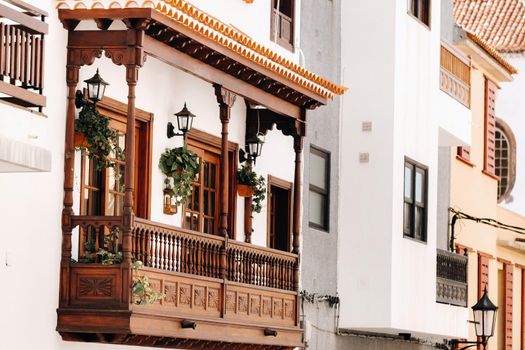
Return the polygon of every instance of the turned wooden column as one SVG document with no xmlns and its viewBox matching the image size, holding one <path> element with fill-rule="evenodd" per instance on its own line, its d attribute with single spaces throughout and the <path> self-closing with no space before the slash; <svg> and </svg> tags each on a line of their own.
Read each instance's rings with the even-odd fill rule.
<svg viewBox="0 0 525 350">
<path fill-rule="evenodd" d="M 299 276 L 300 254 L 300 231 L 301 227 L 300 223 L 301 217 L 301 161 L 303 146 L 303 136 L 294 136 L 295 165 L 294 176 L 293 206 L 293 222 L 292 226 L 293 236 L 293 248 L 292 252 L 298 255 L 298 258 L 294 267 L 294 290 L 298 291 L 299 287 Z"/>
<path fill-rule="evenodd" d="M 293 236 L 293 248 L 292 252 L 299 255 L 300 237 L 300 222 L 301 218 L 300 214 L 301 206 L 301 159 L 302 155 L 303 143 L 303 136 L 294 136 L 295 165 L 294 176 L 293 206 L 293 222 L 292 226 Z"/>
<path fill-rule="evenodd" d="M 132 234 L 134 218 L 134 213 L 133 208 L 134 204 L 135 164 L 135 102 L 136 98 L 135 91 L 138 79 L 138 74 L 139 66 L 135 64 L 126 64 L 126 79 L 128 87 L 128 96 L 126 133 L 125 144 L 125 190 L 123 208 L 123 225 L 122 250 L 123 256 L 122 269 L 123 287 L 131 285 L 132 242 Z M 122 305 L 126 307 L 129 303 L 130 293 L 123 293 Z"/>
<path fill-rule="evenodd" d="M 253 200 L 253 196 L 249 196 L 244 198 L 244 220 L 245 242 L 247 243 L 251 243 L 251 240 L 253 228 L 253 224 L 252 209 L 251 211 Z M 247 164 L 247 165 L 251 166 L 252 164 L 252 159 L 250 158 L 246 160 Z"/>
<path fill-rule="evenodd" d="M 228 128 L 231 108 L 235 102 L 236 96 L 234 93 L 224 88 L 220 85 L 214 84 L 215 93 L 220 109 L 220 118 L 222 126 L 220 177 L 219 193 L 220 201 L 219 234 L 220 235 L 226 238 L 225 243 L 220 252 L 220 278 L 226 279 L 227 275 L 227 259 L 226 255 L 228 236 L 228 215 L 229 211 L 228 204 L 228 187 L 229 175 L 228 152 Z"/>
<path fill-rule="evenodd" d="M 80 65 L 74 62 L 73 57 L 73 52 L 68 51 L 68 61 L 66 71 L 66 79 L 68 91 L 67 98 L 67 105 L 65 135 L 64 181 L 64 192 L 62 216 L 61 280 L 60 287 L 60 307 L 66 306 L 69 302 L 69 274 L 72 252 L 72 225 L 71 221 L 73 214 L 74 167 L 75 159 L 74 139 L 75 127 L 75 97 L 79 76 Z"/>
</svg>

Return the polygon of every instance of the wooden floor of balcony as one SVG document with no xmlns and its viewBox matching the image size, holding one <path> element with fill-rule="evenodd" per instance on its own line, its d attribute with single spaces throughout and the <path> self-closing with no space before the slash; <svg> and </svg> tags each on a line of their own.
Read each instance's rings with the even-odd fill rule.
<svg viewBox="0 0 525 350">
<path fill-rule="evenodd" d="M 144 260 L 144 268 L 132 271 L 132 281 L 146 275 L 153 290 L 164 293 L 164 297 L 152 304 L 138 305 L 132 295 L 129 303 L 123 302 L 127 293 L 131 293 L 131 286 L 126 284 L 126 270 L 121 264 L 107 265 L 96 263 L 71 263 L 64 283 L 67 288 L 67 302 L 58 309 L 58 322 L 57 329 L 65 340 L 109 343 L 187 349 L 290 349 L 302 345 L 302 331 L 298 325 L 298 297 L 294 281 L 294 270 L 298 259 L 297 255 L 155 223 L 136 218 L 132 236 L 132 254 L 136 260 Z M 104 227 L 104 218 L 75 217 L 73 222 L 81 227 Z M 224 278 L 220 278 L 221 273 L 219 267 L 220 249 L 226 250 L 227 268 Z M 112 225 L 119 220 L 107 217 L 107 223 Z M 183 328 L 185 322 L 196 327 Z"/>
</svg>

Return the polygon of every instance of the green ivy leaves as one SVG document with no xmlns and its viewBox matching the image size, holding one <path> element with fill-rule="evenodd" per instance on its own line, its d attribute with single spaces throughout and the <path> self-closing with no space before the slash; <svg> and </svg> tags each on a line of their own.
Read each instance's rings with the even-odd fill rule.
<svg viewBox="0 0 525 350">
<path fill-rule="evenodd" d="M 167 149 L 161 156 L 159 162 L 159 168 L 166 176 L 164 193 L 176 198 L 175 199 L 175 205 L 179 205 L 184 204 L 191 195 L 193 187 L 192 184 L 195 181 L 200 170 L 200 164 L 197 155 L 185 147 L 177 147 L 179 148 Z"/>
<path fill-rule="evenodd" d="M 254 189 L 254 194 L 252 197 L 252 202 L 251 211 L 256 213 L 260 213 L 262 209 L 262 203 L 266 197 L 266 189 L 265 178 L 256 174 L 252 167 L 250 163 L 244 163 L 237 173 L 237 183 L 247 185 Z"/>
</svg>

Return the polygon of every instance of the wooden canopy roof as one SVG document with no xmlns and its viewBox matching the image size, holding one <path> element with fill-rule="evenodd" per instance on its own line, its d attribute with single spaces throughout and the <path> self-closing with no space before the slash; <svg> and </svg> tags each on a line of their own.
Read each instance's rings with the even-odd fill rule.
<svg viewBox="0 0 525 350">
<path fill-rule="evenodd" d="M 144 46 L 147 53 L 157 57 L 211 82 L 223 84 L 217 71 L 227 74 L 231 78 L 230 85 L 240 84 L 236 88 L 228 87 L 240 95 L 271 108 L 276 106 L 262 96 L 251 96 L 243 87 L 247 84 L 300 109 L 313 109 L 324 104 L 336 94 L 343 94 L 346 88 L 335 84 L 305 69 L 288 59 L 260 44 L 231 26 L 227 25 L 183 0 L 127 1 L 70 1 L 59 0 L 57 4 L 60 19 L 68 30 L 73 30 L 81 20 L 96 20 L 99 29 L 107 31 L 114 20 L 123 20 L 129 28 L 143 29 L 146 37 Z M 181 63 L 176 54 L 166 55 L 165 45 L 193 58 L 192 62 Z M 298 118 L 298 109 L 289 114 L 290 108 L 272 108 L 278 112 Z M 196 61 L 207 66 L 206 73 Z"/>
</svg>

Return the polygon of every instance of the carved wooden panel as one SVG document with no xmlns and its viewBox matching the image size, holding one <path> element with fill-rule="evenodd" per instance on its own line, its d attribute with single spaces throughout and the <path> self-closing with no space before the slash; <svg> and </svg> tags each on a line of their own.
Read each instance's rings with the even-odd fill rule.
<svg viewBox="0 0 525 350">
<path fill-rule="evenodd" d="M 92 266 L 81 264 L 77 266 L 73 265 L 71 269 L 70 290 L 70 303 L 74 306 L 81 306 L 90 308 L 98 308 L 116 305 L 119 303 L 121 294 L 121 283 L 120 268 L 117 266 L 102 266 L 98 264 L 92 264 Z"/>
<path fill-rule="evenodd" d="M 294 292 L 279 291 L 266 288 L 250 287 L 231 284 L 227 285 L 225 318 L 251 321 L 277 325 L 287 325 L 291 326 L 295 325 L 297 306 L 297 298 Z"/>
<path fill-rule="evenodd" d="M 154 305 L 147 305 L 133 306 L 140 308 L 153 308 L 168 313 L 173 312 L 174 317 L 191 314 L 213 317 L 220 317 L 221 305 L 220 299 L 221 295 L 221 281 L 210 278 L 196 276 L 195 278 L 173 272 L 157 271 L 153 271 L 149 269 L 144 269 L 134 273 L 147 276 L 154 291 L 161 291 L 165 294 L 164 298 Z"/>
</svg>

